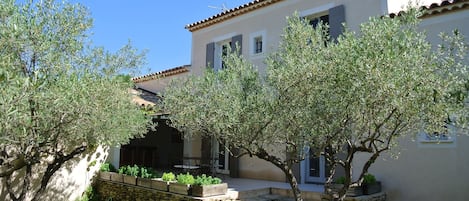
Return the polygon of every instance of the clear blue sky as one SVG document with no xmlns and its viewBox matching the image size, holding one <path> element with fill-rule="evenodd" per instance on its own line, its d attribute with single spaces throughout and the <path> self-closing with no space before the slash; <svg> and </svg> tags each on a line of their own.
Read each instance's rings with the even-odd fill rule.
<svg viewBox="0 0 469 201">
<path fill-rule="evenodd" d="M 94 20 L 94 27 L 92 31 L 94 34 L 92 38 L 93 42 L 96 46 L 103 46 L 109 50 L 114 51 L 126 44 L 129 38 L 136 49 L 148 49 L 147 60 L 147 66 L 142 66 L 141 74 L 146 74 L 180 66 L 186 64 L 190 64 L 191 52 L 191 32 L 185 29 L 185 25 L 201 20 L 221 12 L 221 9 L 210 8 L 209 6 L 233 8 L 251 1 L 252 0 L 193 0 L 173 1 L 151 0 L 116 0 L 112 1 L 100 0 L 73 0 L 70 2 L 77 2 L 82 4 L 89 9 Z"/>
</svg>

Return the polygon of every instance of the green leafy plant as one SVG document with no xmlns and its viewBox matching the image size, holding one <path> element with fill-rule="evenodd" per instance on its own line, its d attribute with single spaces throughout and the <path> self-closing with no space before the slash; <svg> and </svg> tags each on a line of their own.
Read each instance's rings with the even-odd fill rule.
<svg viewBox="0 0 469 201">
<path fill-rule="evenodd" d="M 125 174 L 126 172 L 127 166 L 121 166 L 120 168 L 119 166 L 118 173 L 121 174 Z"/>
<path fill-rule="evenodd" d="M 374 175 L 368 173 L 364 175 L 363 180 L 364 178 L 363 183 L 366 184 L 372 184 L 376 183 L 376 179 Z"/>
<path fill-rule="evenodd" d="M 139 166 L 136 165 L 132 166 L 128 165 L 126 168 L 125 174 L 128 175 L 137 177 L 138 176 L 139 176 L 140 169 Z"/>
<path fill-rule="evenodd" d="M 153 178 L 153 175 L 150 170 L 144 167 L 141 167 L 140 170 L 139 176 L 142 178 Z"/>
<path fill-rule="evenodd" d="M 79 198 L 76 199 L 76 201 L 95 201 L 100 200 L 98 195 L 96 194 L 95 193 L 95 188 L 94 190 L 93 186 L 88 186 L 83 193 L 83 195 Z"/>
<path fill-rule="evenodd" d="M 177 177 L 177 182 L 181 184 L 193 184 L 195 183 L 195 179 L 194 178 L 191 174 L 187 173 L 185 174 L 179 174 Z"/>
<path fill-rule="evenodd" d="M 164 181 L 176 181 L 176 176 L 171 172 L 165 172 L 164 174 L 163 172 L 162 179 Z"/>
<path fill-rule="evenodd" d="M 219 184 L 223 181 L 220 178 L 208 176 L 208 177 L 204 174 L 200 175 L 202 176 L 197 176 L 194 183 L 196 185 L 206 185 Z"/>
<path fill-rule="evenodd" d="M 335 180 L 336 185 L 337 184 L 344 184 L 345 182 L 345 177 L 343 176 L 341 176 L 339 177 Z"/>
<path fill-rule="evenodd" d="M 100 167 L 100 171 L 103 172 L 115 172 L 116 170 L 116 168 L 111 164 L 107 162 L 105 163 L 103 163 Z"/>
</svg>

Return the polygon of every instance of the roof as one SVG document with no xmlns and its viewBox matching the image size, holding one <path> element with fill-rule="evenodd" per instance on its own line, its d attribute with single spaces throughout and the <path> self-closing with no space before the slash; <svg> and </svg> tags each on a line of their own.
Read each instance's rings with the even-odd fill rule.
<svg viewBox="0 0 469 201">
<path fill-rule="evenodd" d="M 129 91 L 132 95 L 133 102 L 143 107 L 147 106 L 151 106 L 156 105 L 161 98 L 154 93 L 138 88 L 133 88 L 135 89 L 129 89 Z"/>
<path fill-rule="evenodd" d="M 457 10 L 467 8 L 469 7 L 469 0 L 446 0 L 439 3 L 434 3 L 429 5 L 425 5 L 420 7 L 424 12 L 423 13 L 423 18 L 428 17 L 432 15 L 435 15 L 440 14 L 445 12 Z M 389 17 L 393 17 L 402 15 L 405 11 L 401 11 L 396 14 L 397 13 L 391 13 Z"/>
<path fill-rule="evenodd" d="M 227 10 L 215 15 L 199 21 L 186 25 L 185 28 L 192 32 L 215 24 L 219 23 L 255 10 L 265 7 L 284 0 L 254 0 L 250 2 L 231 9 Z M 444 12 L 449 11 L 465 8 L 469 5 L 469 0 L 446 0 L 439 3 L 434 3 L 430 5 L 420 7 L 426 11 L 422 17 L 426 17 L 430 15 L 439 14 Z M 398 13 L 391 13 L 390 16 L 393 17 L 402 14 L 403 10 Z"/>
<path fill-rule="evenodd" d="M 185 28 L 192 32 L 212 25 L 244 14 L 258 9 L 264 7 L 265 7 L 278 2 L 282 1 L 284 0 L 254 0 L 250 2 L 231 9 L 224 11 L 216 15 L 210 17 L 191 24 L 186 25 Z"/>
<path fill-rule="evenodd" d="M 184 73 L 189 71 L 189 69 L 190 65 L 185 65 L 181 66 L 165 70 L 158 72 L 145 75 L 132 78 L 132 81 L 135 83 L 145 82 L 146 81 L 159 79 L 165 77 L 172 76 L 178 74 Z"/>
</svg>

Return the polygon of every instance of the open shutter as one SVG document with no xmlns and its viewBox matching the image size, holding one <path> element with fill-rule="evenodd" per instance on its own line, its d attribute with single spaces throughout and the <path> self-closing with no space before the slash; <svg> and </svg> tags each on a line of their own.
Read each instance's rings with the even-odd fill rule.
<svg viewBox="0 0 469 201">
<path fill-rule="evenodd" d="M 236 51 L 236 45 L 240 46 L 239 47 L 239 51 L 238 54 L 242 54 L 242 36 L 241 34 L 239 35 L 233 36 L 231 42 L 231 47 L 232 51 Z"/>
<path fill-rule="evenodd" d="M 329 17 L 330 35 L 331 39 L 336 40 L 339 35 L 343 33 L 343 28 L 342 23 L 346 22 L 345 21 L 345 9 L 344 5 L 340 5 L 329 9 Z"/>
<path fill-rule="evenodd" d="M 213 42 L 206 44 L 206 67 L 209 68 L 214 68 L 215 62 L 215 43 Z"/>
</svg>

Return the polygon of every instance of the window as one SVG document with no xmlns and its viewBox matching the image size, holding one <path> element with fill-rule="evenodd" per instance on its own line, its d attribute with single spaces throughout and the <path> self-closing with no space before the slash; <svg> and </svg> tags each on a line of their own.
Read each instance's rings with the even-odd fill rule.
<svg viewBox="0 0 469 201">
<path fill-rule="evenodd" d="M 313 26 L 315 29 L 319 23 L 319 22 L 323 22 L 325 24 L 329 24 L 329 15 L 327 14 L 317 17 L 311 16 L 309 16 L 305 18 L 309 20 L 309 24 Z"/>
<path fill-rule="evenodd" d="M 423 131 L 419 133 L 418 138 L 419 147 L 439 147 L 443 148 L 450 147 L 455 147 L 456 143 L 455 144 L 456 140 L 455 130 L 454 126 L 451 124 L 447 124 L 444 128 L 445 132 L 435 132 L 431 133 L 423 132 Z"/>
<path fill-rule="evenodd" d="M 255 51 L 256 55 L 258 53 L 262 53 L 263 49 L 262 48 L 262 36 L 261 36 L 254 38 L 255 46 Z"/>
<path fill-rule="evenodd" d="M 264 31 L 258 31 L 260 32 L 251 33 L 250 36 L 250 50 L 251 56 L 255 56 L 260 55 L 265 52 L 266 38 L 266 32 Z"/>
<path fill-rule="evenodd" d="M 212 68 L 216 71 L 223 69 L 227 67 L 224 61 L 223 62 L 223 57 L 227 56 L 229 52 L 231 46 L 231 51 L 236 52 L 241 55 L 242 51 L 242 35 L 229 34 L 228 36 L 224 36 L 214 39 L 215 42 L 211 42 L 206 45 L 206 67 Z"/>
<path fill-rule="evenodd" d="M 300 12 L 300 16 L 308 20 L 313 27 L 316 27 L 320 20 L 325 23 L 329 24 L 329 29 L 327 30 L 332 40 L 336 40 L 339 35 L 343 33 L 343 28 L 342 23 L 346 22 L 345 21 L 345 6 L 343 5 L 334 6 L 334 3 L 329 3 L 324 5 L 306 10 Z"/>
</svg>

